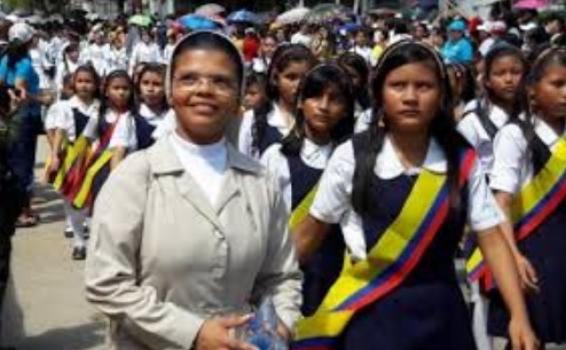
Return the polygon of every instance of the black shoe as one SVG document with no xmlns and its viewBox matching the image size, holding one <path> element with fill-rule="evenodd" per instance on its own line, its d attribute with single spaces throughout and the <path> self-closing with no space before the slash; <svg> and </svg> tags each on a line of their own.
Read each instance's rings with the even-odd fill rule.
<svg viewBox="0 0 566 350">
<path fill-rule="evenodd" d="M 66 228 L 64 231 L 64 237 L 69 239 L 72 238 L 73 238 L 73 230 L 70 228 Z M 2 350 L 1 347 L 0 350 Z"/>
<path fill-rule="evenodd" d="M 72 258 L 73 260 L 77 260 L 77 261 L 81 260 L 85 260 L 86 256 L 86 248 L 84 247 L 75 247 L 74 249 L 73 247 Z"/>
</svg>

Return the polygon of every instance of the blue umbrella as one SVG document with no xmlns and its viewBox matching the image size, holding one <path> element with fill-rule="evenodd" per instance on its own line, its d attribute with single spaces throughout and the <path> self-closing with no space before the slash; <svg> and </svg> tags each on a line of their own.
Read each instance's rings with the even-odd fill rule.
<svg viewBox="0 0 566 350">
<path fill-rule="evenodd" d="M 356 23 L 348 23 L 340 27 L 339 31 L 351 32 L 356 31 L 362 28 L 362 27 L 360 24 Z"/>
<path fill-rule="evenodd" d="M 189 14 L 179 18 L 177 21 L 180 25 L 187 29 L 194 30 L 212 30 L 220 28 L 220 24 L 209 19 L 205 17 L 193 14 Z"/>
<path fill-rule="evenodd" d="M 254 13 L 250 11 L 246 10 L 240 10 L 230 14 L 227 18 L 228 22 L 235 23 L 251 23 L 253 24 L 258 22 L 259 21 L 258 16 Z"/>
</svg>

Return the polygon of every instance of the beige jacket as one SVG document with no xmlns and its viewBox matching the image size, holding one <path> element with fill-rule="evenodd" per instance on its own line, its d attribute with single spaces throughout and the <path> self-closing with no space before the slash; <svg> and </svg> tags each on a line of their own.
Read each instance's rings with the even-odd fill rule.
<svg viewBox="0 0 566 350">
<path fill-rule="evenodd" d="M 279 317 L 286 324 L 291 327 L 300 315 L 302 277 L 287 229 L 287 214 L 282 200 L 262 168 L 254 161 L 237 152 L 232 146 L 228 145 L 228 168 L 223 190 L 216 206 L 212 206 L 179 161 L 167 137 L 149 149 L 131 155 L 113 172 L 101 192 L 95 206 L 91 240 L 86 265 L 86 298 L 110 318 L 110 344 L 112 349 L 190 349 L 204 320 L 215 315 L 249 312 L 264 296 L 272 295 Z"/>
</svg>

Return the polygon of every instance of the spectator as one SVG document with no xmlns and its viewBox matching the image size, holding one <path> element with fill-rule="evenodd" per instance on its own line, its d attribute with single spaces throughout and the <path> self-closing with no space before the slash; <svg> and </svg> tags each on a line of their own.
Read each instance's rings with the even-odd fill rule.
<svg viewBox="0 0 566 350">
<path fill-rule="evenodd" d="M 472 62 L 473 56 L 473 48 L 469 40 L 465 35 L 466 25 L 463 20 L 454 20 L 448 27 L 449 39 L 442 48 L 441 52 L 444 59 L 447 63 L 468 63 Z"/>
</svg>

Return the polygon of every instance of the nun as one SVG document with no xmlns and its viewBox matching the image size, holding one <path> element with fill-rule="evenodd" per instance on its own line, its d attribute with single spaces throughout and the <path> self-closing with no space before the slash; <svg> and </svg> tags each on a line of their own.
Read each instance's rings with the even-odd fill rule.
<svg viewBox="0 0 566 350">
<path fill-rule="evenodd" d="M 241 103 L 244 65 L 238 50 L 225 35 L 202 30 L 184 37 L 173 51 L 167 74 L 168 98 L 176 117 L 176 129 L 149 148 L 132 154 L 113 172 L 101 192 L 95 204 L 91 241 L 86 264 L 86 295 L 88 300 L 109 318 L 109 343 L 111 349 L 129 350 L 156 349 L 255 349 L 234 335 L 234 331 L 248 322 L 255 307 L 267 297 L 272 299 L 280 322 L 277 330 L 280 336 L 289 339 L 295 322 L 300 315 L 302 278 L 287 227 L 288 214 L 281 196 L 273 182 L 258 163 L 236 151 L 226 136 L 232 119 L 237 115 Z"/>
</svg>

